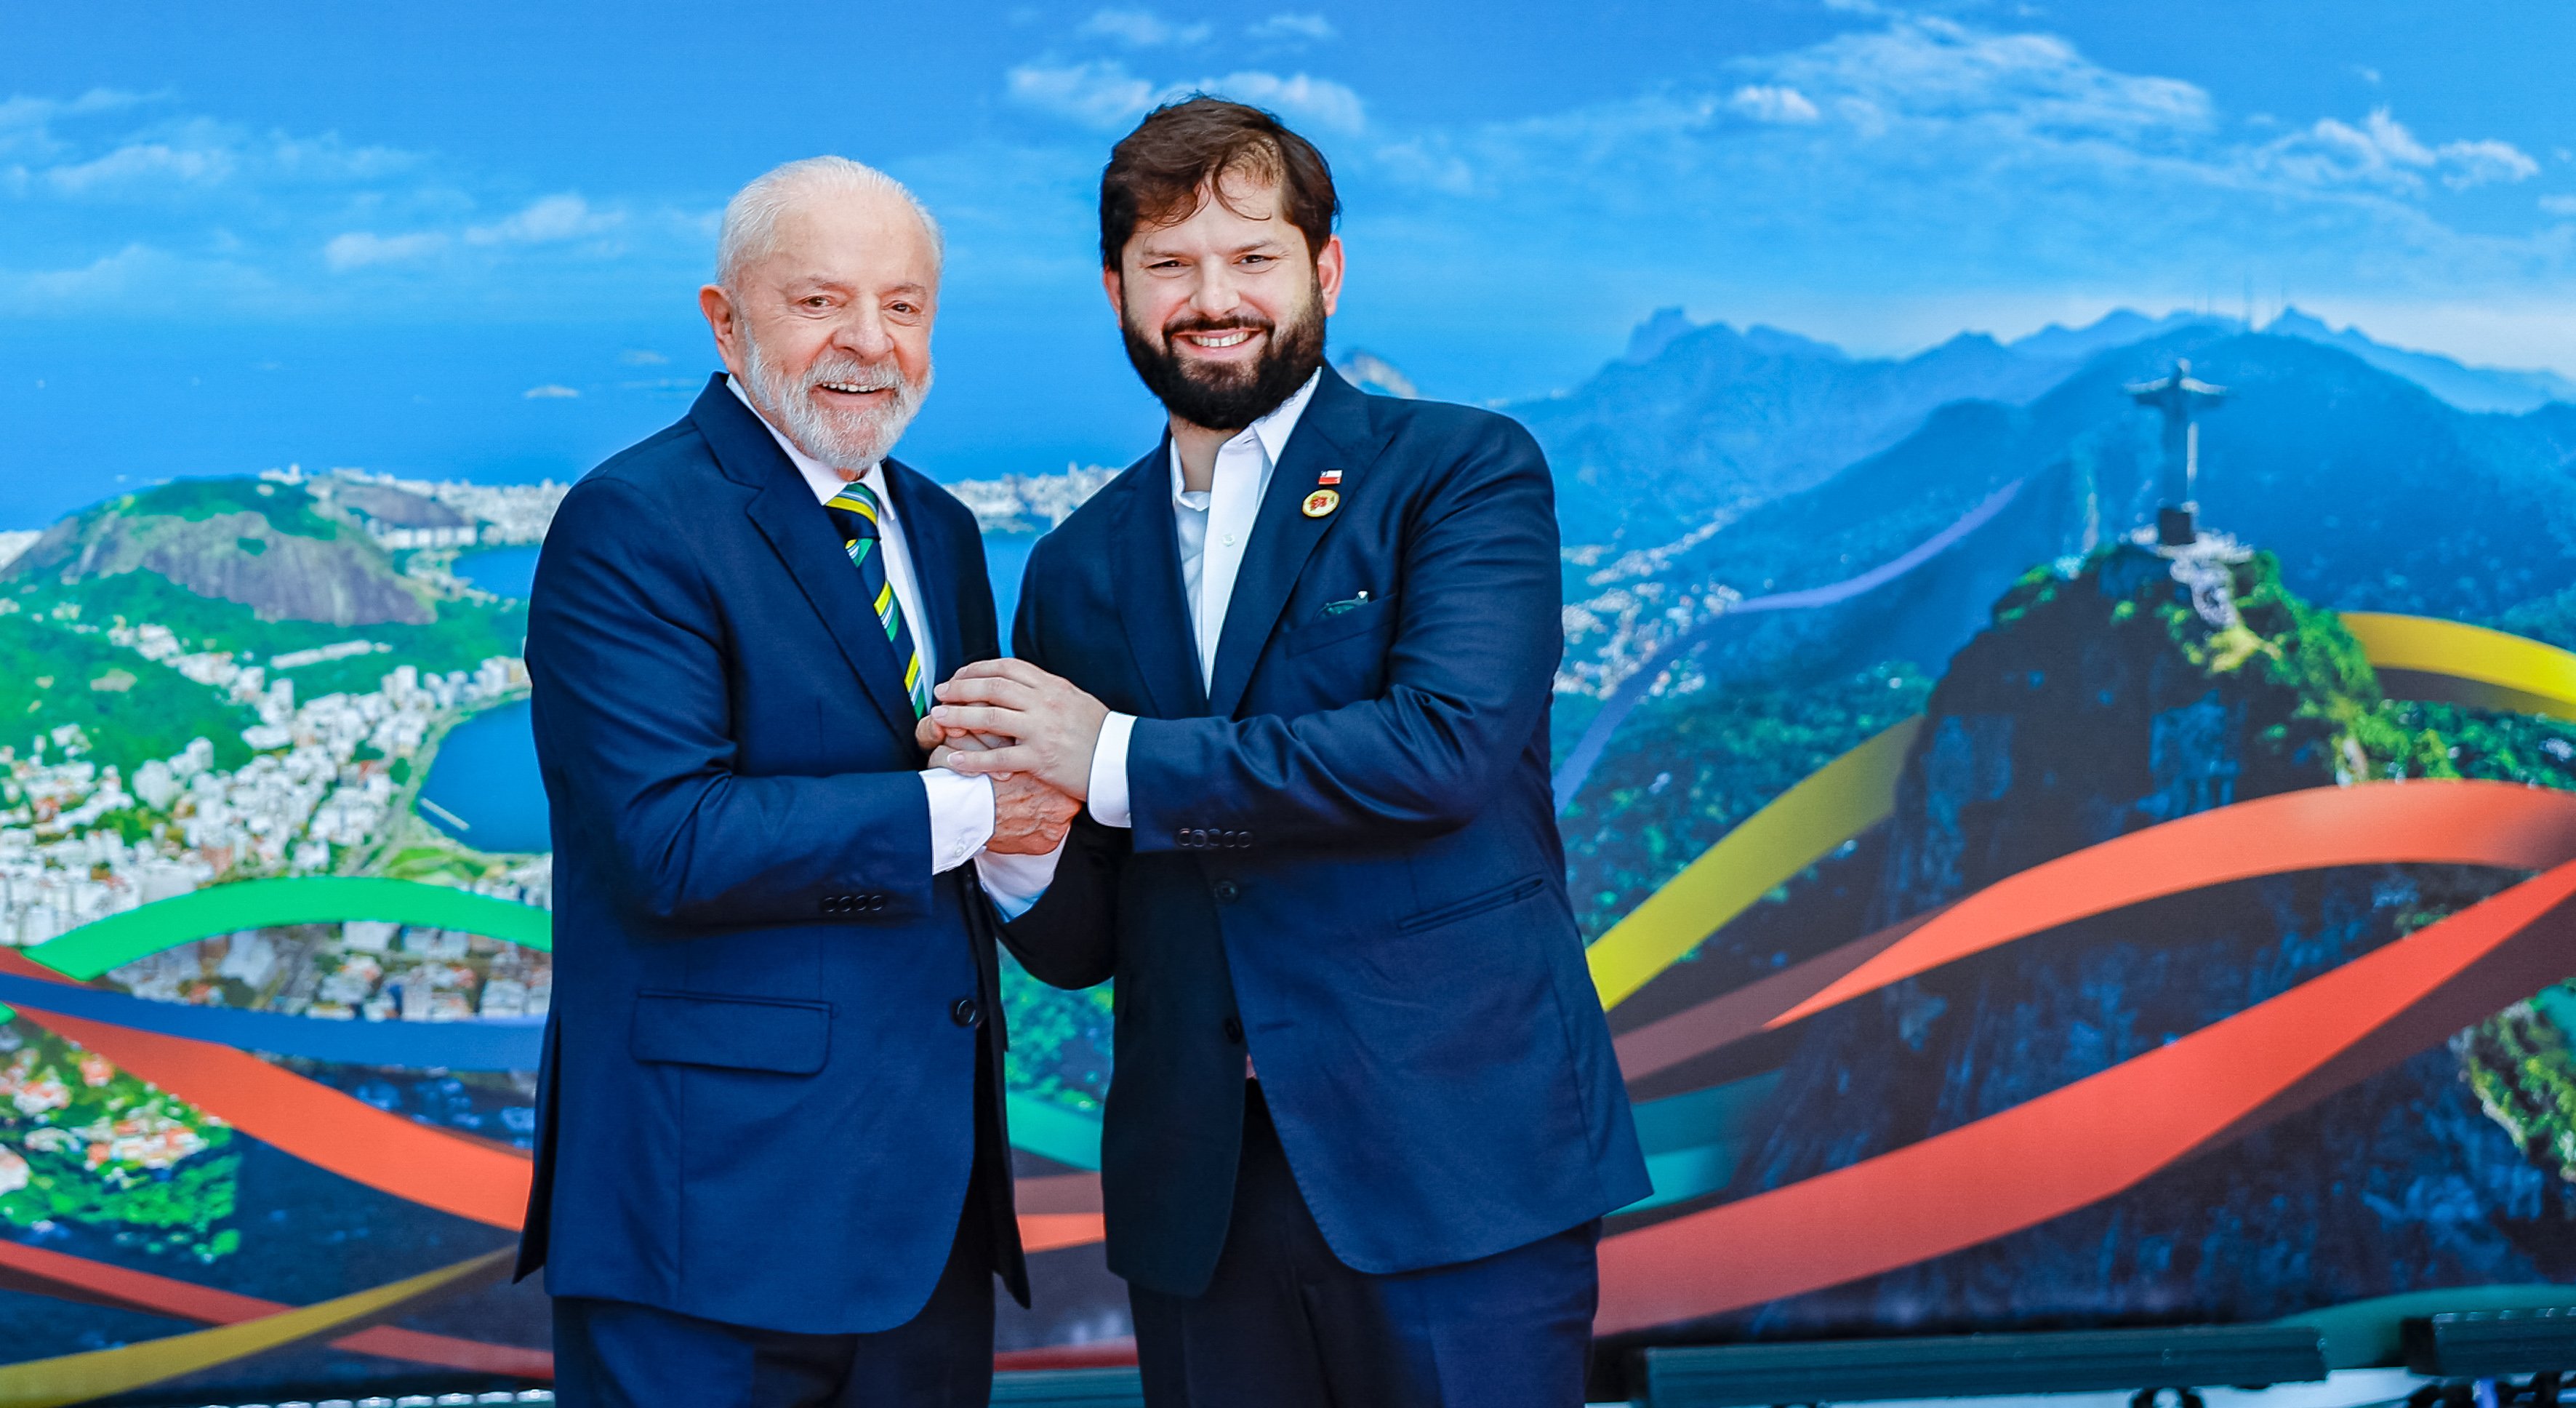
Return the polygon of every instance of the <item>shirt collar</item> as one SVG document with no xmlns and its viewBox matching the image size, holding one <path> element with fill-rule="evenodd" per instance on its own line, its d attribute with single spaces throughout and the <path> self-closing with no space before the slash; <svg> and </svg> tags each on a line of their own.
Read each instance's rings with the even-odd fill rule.
<svg viewBox="0 0 2576 1408">
<path fill-rule="evenodd" d="M 737 377 L 727 375 L 727 387 L 755 416 L 790 460 L 819 502 L 827 502 L 841 491 L 849 481 L 840 472 L 808 455 L 764 416 L 743 390 Z M 889 495 L 881 461 L 867 466 L 859 475 L 857 481 L 866 485 L 877 494 L 881 508 Z"/>
<path fill-rule="evenodd" d="M 1279 405 L 1225 442 L 1225 448 L 1239 445 L 1246 436 L 1253 437 L 1262 449 L 1268 467 L 1275 469 L 1284 453 L 1285 448 L 1320 380 L 1322 370 L 1320 366 L 1298 389 Z M 1169 455 L 1174 501 L 1181 504 L 1185 483 L 1176 442 Z"/>
</svg>

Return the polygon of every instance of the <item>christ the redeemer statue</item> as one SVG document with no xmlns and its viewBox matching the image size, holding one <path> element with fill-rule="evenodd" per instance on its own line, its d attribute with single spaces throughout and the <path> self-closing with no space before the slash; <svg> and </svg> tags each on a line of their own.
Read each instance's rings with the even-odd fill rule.
<svg viewBox="0 0 2576 1408">
<path fill-rule="evenodd" d="M 2164 463 L 2157 520 L 2158 540 L 2164 546 L 2187 546 L 2196 540 L 2197 425 L 2193 412 L 2216 407 L 2229 394 L 2227 389 L 2193 379 L 2189 360 L 2178 360 L 2173 374 L 2152 381 L 2128 384 L 2125 389 L 2137 403 L 2162 412 Z"/>
</svg>

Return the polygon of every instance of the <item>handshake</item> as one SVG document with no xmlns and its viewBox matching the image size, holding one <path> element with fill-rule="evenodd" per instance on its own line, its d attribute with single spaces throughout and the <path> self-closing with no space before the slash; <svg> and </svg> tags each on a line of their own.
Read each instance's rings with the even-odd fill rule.
<svg viewBox="0 0 2576 1408">
<path fill-rule="evenodd" d="M 937 702 L 917 726 L 917 742 L 930 753 L 930 765 L 993 780 L 996 825 L 985 849 L 996 854 L 1044 854 L 1059 846 L 1088 795 L 1094 750 L 1108 710 L 1099 700 L 1060 678 L 1018 659 L 1001 658 L 968 664 L 933 690 Z"/>
</svg>

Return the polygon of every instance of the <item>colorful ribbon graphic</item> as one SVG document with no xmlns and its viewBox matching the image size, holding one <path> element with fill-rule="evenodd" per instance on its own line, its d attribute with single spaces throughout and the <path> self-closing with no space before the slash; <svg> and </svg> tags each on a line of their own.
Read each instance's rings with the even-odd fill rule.
<svg viewBox="0 0 2576 1408">
<path fill-rule="evenodd" d="M 251 1320 L 134 1345 L 0 1366 L 0 1400 L 16 1408 L 52 1408 L 125 1392 L 274 1349 L 336 1334 L 373 1320 L 403 1314 L 505 1272 L 513 1254 L 505 1249 L 380 1287 Z"/>
<path fill-rule="evenodd" d="M 1701 1318 L 1875 1274 L 2004 1236 L 2110 1196 L 2380 1071 L 2576 969 L 2576 796 L 2489 782 L 2373 783 L 2284 794 L 2193 815 L 2056 859 L 1968 897 L 1627 1033 L 1619 1053 L 1636 1094 L 1681 1087 L 1638 1107 L 1658 1191 L 1640 1211 L 1722 1190 L 1775 1076 L 1688 1085 L 1693 1067 L 1743 1041 L 1894 983 L 2093 915 L 2234 880 L 2337 865 L 2434 862 L 2542 871 L 2539 877 L 2172 1043 L 1999 1113 L 1827 1174 L 1612 1236 L 1602 1244 L 1604 1333 Z M 39 1023 L 295 1157 L 401 1198 L 501 1229 L 519 1226 L 532 1167 L 522 1152 L 396 1117 L 234 1047 L 375 1064 L 532 1064 L 524 1027 L 342 1022 L 151 1003 L 73 983 L 202 935 L 270 925 L 369 919 L 463 930 L 542 948 L 551 941 L 545 912 L 439 886 L 338 878 L 255 882 L 206 890 L 102 920 L 20 955 L 0 951 L 0 993 Z M 0 1242 L 0 1284 L 205 1322 L 216 1328 L 105 1351 L 0 1367 L 0 1402 L 54 1405 L 135 1388 L 273 1347 L 320 1338 L 369 1353 L 540 1376 L 535 1352 L 369 1325 L 495 1275 L 502 1253 L 301 1309 Z M 1922 720 L 1915 718 L 1849 751 L 1736 827 L 1592 946 L 1589 963 L 1605 1006 L 1616 1006 L 1779 885 L 1887 817 Z M 2347 616 L 2392 693 L 2576 718 L 2576 655 L 2490 631 L 2412 617 Z M 1019 1181 L 1023 1237 L 1034 1251 L 1101 1238 L 1097 1174 L 1084 1172 Z M 1013 1096 L 1014 1143 L 1079 1170 L 1098 1167 L 1097 1120 Z"/>
</svg>

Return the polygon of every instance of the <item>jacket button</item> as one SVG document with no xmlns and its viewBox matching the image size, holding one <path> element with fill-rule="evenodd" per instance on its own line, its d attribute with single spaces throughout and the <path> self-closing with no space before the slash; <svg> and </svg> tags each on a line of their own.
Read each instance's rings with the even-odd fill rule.
<svg viewBox="0 0 2576 1408">
<path fill-rule="evenodd" d="M 961 997 L 952 1004 L 950 1015 L 954 1024 L 963 1028 L 975 1027 L 981 1020 L 981 1011 L 979 1003 L 973 997 Z"/>
<path fill-rule="evenodd" d="M 881 912 L 887 908 L 888 898 L 884 893 L 872 893 L 864 897 L 864 908 L 869 912 Z"/>
<path fill-rule="evenodd" d="M 1220 879 L 1213 885 L 1212 890 L 1215 899 L 1221 903 L 1232 903 L 1240 898 L 1241 891 L 1237 883 L 1229 879 Z"/>
<path fill-rule="evenodd" d="M 1185 828 L 1179 832 L 1178 838 L 1181 845 L 1186 848 L 1197 848 L 1204 844 L 1205 832 L 1194 828 Z"/>
<path fill-rule="evenodd" d="M 1223 1023 L 1223 1031 L 1228 1042 L 1234 1044 L 1242 1044 L 1244 1039 L 1244 1031 L 1238 1016 L 1228 1014 Z"/>
</svg>

